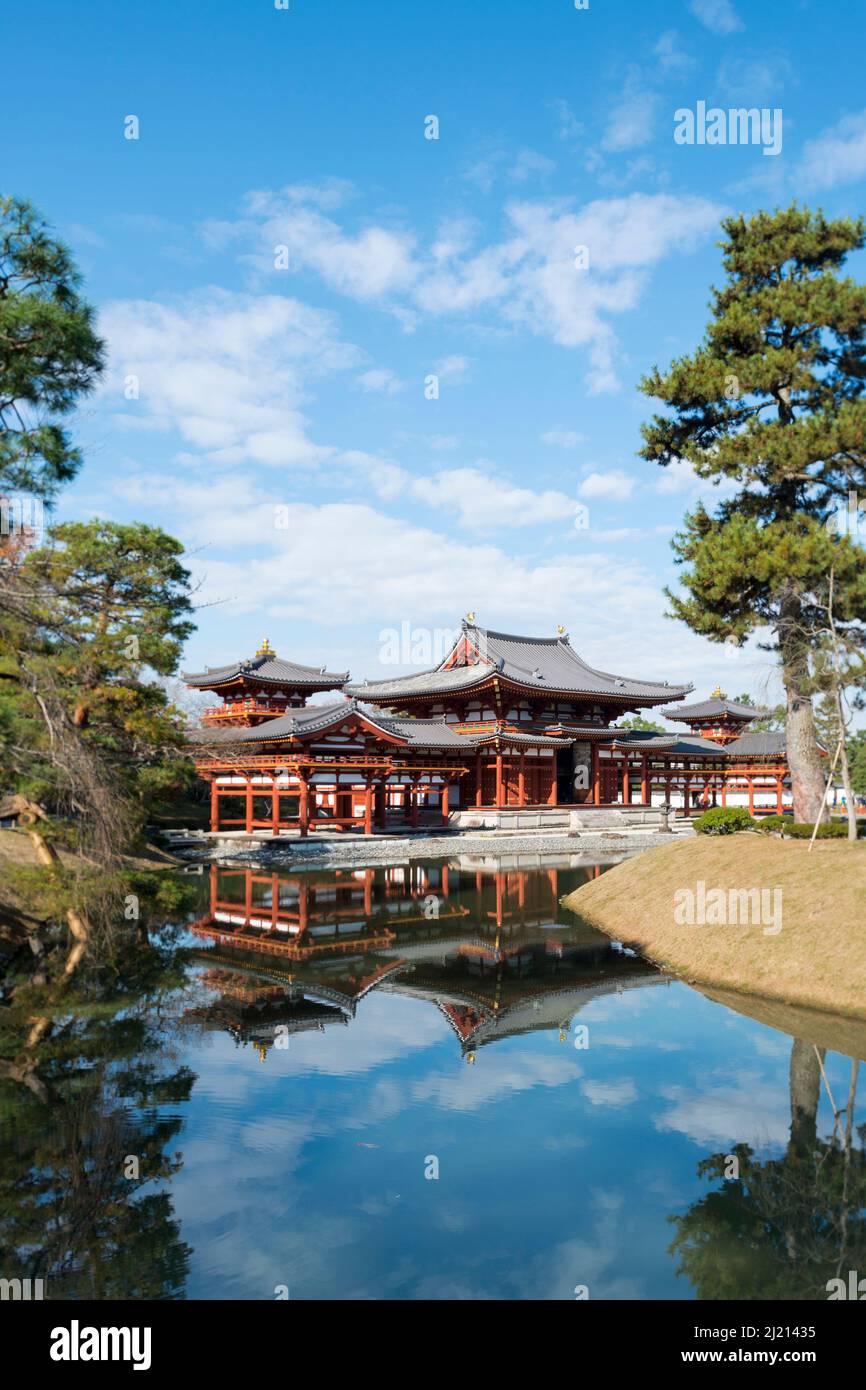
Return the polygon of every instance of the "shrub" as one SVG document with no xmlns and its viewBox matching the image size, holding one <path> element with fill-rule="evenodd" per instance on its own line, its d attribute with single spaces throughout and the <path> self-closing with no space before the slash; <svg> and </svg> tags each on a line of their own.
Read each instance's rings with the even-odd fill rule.
<svg viewBox="0 0 866 1390">
<path fill-rule="evenodd" d="M 821 823 L 818 828 L 817 838 L 821 839 L 838 838 L 842 839 L 847 838 L 847 824 L 837 821 L 827 823 Z M 811 823 L 789 823 L 785 828 L 786 835 L 794 838 L 805 839 L 811 839 L 815 826 Z"/>
<path fill-rule="evenodd" d="M 784 830 L 792 824 L 790 818 L 782 815 L 775 814 L 763 817 L 756 821 L 756 827 L 759 831 L 768 833 L 780 830 Z"/>
<path fill-rule="evenodd" d="M 729 834 L 751 828 L 756 824 L 745 807 L 715 807 L 706 811 L 693 822 L 697 832 L 705 834 Z"/>
</svg>

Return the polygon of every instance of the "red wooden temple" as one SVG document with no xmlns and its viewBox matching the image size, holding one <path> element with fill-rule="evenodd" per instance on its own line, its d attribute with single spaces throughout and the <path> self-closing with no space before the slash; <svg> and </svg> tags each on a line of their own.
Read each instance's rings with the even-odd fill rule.
<svg viewBox="0 0 866 1390">
<path fill-rule="evenodd" d="M 350 682 L 348 675 L 281 659 L 265 641 L 253 659 L 183 677 L 189 685 L 221 700 L 203 714 L 201 729 L 191 731 L 198 771 L 211 785 L 211 829 L 253 833 L 352 828 L 372 832 L 446 824 L 458 812 L 513 808 L 646 807 L 665 801 L 689 812 L 717 803 L 782 809 L 787 783 L 784 733 L 748 733 L 748 723 L 767 712 L 728 700 L 720 691 L 698 705 L 679 705 L 693 687 L 623 677 L 592 668 L 576 654 L 563 628 L 553 637 L 527 637 L 482 629 L 469 614 L 451 651 L 435 669 L 382 681 Z M 690 726 L 687 734 L 617 729 L 616 722 L 628 714 L 653 709 Z M 309 696 L 340 692 L 334 701 L 308 704 Z"/>
</svg>

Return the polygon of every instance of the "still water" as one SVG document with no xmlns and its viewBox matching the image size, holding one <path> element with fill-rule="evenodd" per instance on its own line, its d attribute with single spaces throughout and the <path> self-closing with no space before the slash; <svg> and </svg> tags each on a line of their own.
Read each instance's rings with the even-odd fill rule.
<svg viewBox="0 0 866 1390">
<path fill-rule="evenodd" d="M 48 1297 L 243 1299 L 572 1299 L 584 1289 L 591 1299 L 826 1298 L 827 1279 L 866 1266 L 864 1107 L 857 1090 L 858 1026 L 775 1010 L 771 1025 L 670 979 L 563 910 L 560 897 L 605 868 L 532 861 L 453 860 L 328 871 L 202 870 L 182 878 L 190 909 L 156 938 L 160 953 L 133 979 L 118 973 L 55 1020 L 34 1070 L 0 1081 L 0 1239 L 3 1273 L 46 1278 Z"/>
</svg>

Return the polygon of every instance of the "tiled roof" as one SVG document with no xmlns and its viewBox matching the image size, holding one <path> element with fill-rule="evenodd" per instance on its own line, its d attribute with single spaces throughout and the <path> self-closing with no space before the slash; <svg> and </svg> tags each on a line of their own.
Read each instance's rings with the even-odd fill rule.
<svg viewBox="0 0 866 1390">
<path fill-rule="evenodd" d="M 767 731 L 765 732 L 747 732 L 726 745 L 726 752 L 732 756 L 783 756 L 786 752 L 786 731 Z"/>
<path fill-rule="evenodd" d="M 461 733 L 442 718 L 421 719 L 401 718 L 383 714 L 376 709 L 365 709 L 355 698 L 331 704 L 305 707 L 251 727 L 203 728 L 189 730 L 189 741 L 200 746 L 234 744 L 267 743 L 296 737 L 301 738 L 339 726 L 348 716 L 357 713 L 383 731 L 416 748 L 473 748 L 499 739 L 502 743 L 523 746 L 568 746 L 573 739 L 497 728 Z"/>
<path fill-rule="evenodd" d="M 750 720 L 768 715 L 771 711 L 730 700 L 726 696 L 720 697 L 713 696 L 704 701 L 691 705 L 681 705 L 672 709 L 666 709 L 659 711 L 663 716 L 674 721 L 689 721 L 693 719 L 714 718 L 729 715 L 737 719 Z"/>
<path fill-rule="evenodd" d="M 261 682 L 277 686 L 285 685 L 291 688 L 305 687 L 311 690 L 341 687 L 349 678 L 349 672 L 335 673 L 281 659 L 270 654 L 262 653 L 247 661 L 242 660 L 226 666 L 209 669 L 202 673 L 183 673 L 182 678 L 188 685 L 207 689 L 222 685 L 240 676 L 247 676 Z"/>
<path fill-rule="evenodd" d="M 658 703 L 687 694 L 693 687 L 672 685 L 666 682 L 648 682 L 597 670 L 584 662 L 573 650 L 566 635 L 549 638 L 536 638 L 496 632 L 464 623 L 463 634 L 449 656 L 435 669 L 390 680 L 351 685 L 349 690 L 360 698 L 396 702 L 419 695 L 434 695 L 467 690 L 495 675 L 539 692 L 593 696 L 609 696 L 648 703 Z M 462 646 L 465 639 L 474 650 L 469 662 L 461 658 L 446 669 L 447 663 Z"/>
<path fill-rule="evenodd" d="M 786 737 L 784 732 L 746 733 L 726 744 L 697 736 L 636 731 L 626 731 L 615 739 L 614 747 L 640 748 L 649 751 L 655 750 L 676 756 L 711 753 L 715 758 L 767 756 L 784 756 L 786 749 Z"/>
<path fill-rule="evenodd" d="M 674 733 L 658 733 L 643 731 L 625 731 L 614 738 L 614 747 L 638 748 L 650 751 L 656 750 L 677 755 L 700 754 L 711 753 L 715 756 L 723 756 L 726 751 L 724 745 L 705 738 Z"/>
</svg>

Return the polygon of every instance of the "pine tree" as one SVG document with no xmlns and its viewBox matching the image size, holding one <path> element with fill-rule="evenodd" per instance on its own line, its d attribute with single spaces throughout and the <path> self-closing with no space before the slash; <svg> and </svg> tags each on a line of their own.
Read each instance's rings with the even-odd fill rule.
<svg viewBox="0 0 866 1390">
<path fill-rule="evenodd" d="M 80 397 L 91 390 L 102 371 L 104 348 L 93 327 L 93 310 L 79 294 L 80 277 L 66 248 L 49 234 L 48 226 L 28 201 L 0 196 L 0 493 L 23 491 L 50 501 L 59 484 L 72 478 L 80 466 L 80 455 L 60 421 L 72 411 Z"/>
<path fill-rule="evenodd" d="M 640 383 L 645 394 L 662 400 L 669 409 L 644 426 L 642 456 L 663 466 L 686 459 L 703 479 L 734 482 L 738 489 L 711 513 L 701 504 L 687 518 L 673 545 L 677 562 L 683 566 L 684 595 L 669 593 L 672 614 L 714 641 L 743 641 L 755 630 L 770 630 L 769 648 L 778 652 L 787 701 L 787 752 L 797 821 L 817 820 L 824 812 L 822 767 L 815 736 L 810 687 L 810 657 L 823 618 L 814 598 L 834 572 L 839 630 L 852 633 L 866 612 L 866 553 L 832 522 L 852 491 L 866 492 L 866 288 L 839 274 L 848 254 L 866 244 L 863 220 L 834 220 L 794 205 L 782 211 L 729 218 L 723 224 L 724 287 L 713 292 L 712 317 L 703 342 L 694 354 L 675 361 L 664 374 L 656 369 Z"/>
</svg>

